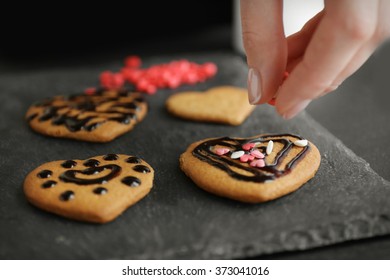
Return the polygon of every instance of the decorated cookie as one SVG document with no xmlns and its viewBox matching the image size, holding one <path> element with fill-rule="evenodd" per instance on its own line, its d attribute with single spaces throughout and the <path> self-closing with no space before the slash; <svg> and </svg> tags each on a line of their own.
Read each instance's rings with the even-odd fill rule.
<svg viewBox="0 0 390 280">
<path fill-rule="evenodd" d="M 140 93 L 136 93 L 124 91 L 110 91 L 100 90 L 91 95 L 81 94 L 67 97 L 63 96 L 57 96 L 32 105 L 28 110 L 26 114 L 26 118 L 32 129 L 42 134 L 57 137 L 71 138 L 81 140 L 95 142 L 106 142 L 110 141 L 132 129 L 135 125 L 143 119 L 147 112 L 147 105 Z"/>
<path fill-rule="evenodd" d="M 180 167 L 198 186 L 207 191 L 217 195 L 249 203 L 257 203 L 272 200 L 293 192 L 314 176 L 319 167 L 321 156 L 315 145 L 307 140 L 293 134 L 282 134 L 280 135 L 261 135 L 248 139 L 223 137 L 203 140 L 190 145 L 180 158 Z"/>
<path fill-rule="evenodd" d="M 42 209 L 72 219 L 83 221 L 99 223 L 105 223 L 114 219 L 129 207 L 136 203 L 148 194 L 152 187 L 154 171 L 149 164 L 137 157 L 117 154 L 108 154 L 103 156 L 97 156 L 84 160 L 63 160 L 45 163 L 28 174 L 24 182 L 24 192 L 29 202 Z"/>
<path fill-rule="evenodd" d="M 213 87 L 205 92 L 184 92 L 175 94 L 169 97 L 166 103 L 166 107 L 169 113 L 173 115 L 181 118 L 195 121 L 221 123 L 231 125 L 240 125 L 248 117 L 255 107 L 249 104 L 247 97 L 247 90 L 242 88 L 230 86 Z"/>
</svg>

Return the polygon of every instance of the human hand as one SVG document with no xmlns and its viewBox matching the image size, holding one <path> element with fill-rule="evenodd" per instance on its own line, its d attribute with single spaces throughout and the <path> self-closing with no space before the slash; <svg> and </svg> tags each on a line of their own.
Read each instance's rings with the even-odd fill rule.
<svg viewBox="0 0 390 280">
<path fill-rule="evenodd" d="M 390 37 L 390 0 L 325 0 L 323 10 L 306 23 L 300 31 L 286 38 L 283 29 L 282 0 L 240 0 L 243 41 L 249 69 L 248 76 L 248 86 L 249 100 L 251 104 L 264 104 L 276 96 L 276 111 L 286 119 L 290 119 L 304 109 L 313 100 L 334 90 L 347 78 L 360 68 L 381 43 Z M 285 71 L 289 72 L 289 77 L 282 83 Z"/>
</svg>

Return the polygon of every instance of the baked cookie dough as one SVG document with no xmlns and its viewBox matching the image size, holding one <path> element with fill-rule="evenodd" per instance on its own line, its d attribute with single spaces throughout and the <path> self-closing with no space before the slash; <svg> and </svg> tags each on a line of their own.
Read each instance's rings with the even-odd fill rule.
<svg viewBox="0 0 390 280">
<path fill-rule="evenodd" d="M 120 154 L 109 154 L 101 156 L 97 156 L 84 160 L 64 160 L 49 162 L 40 166 L 27 175 L 24 182 L 24 192 L 28 201 L 39 208 L 65 217 L 77 220 L 98 223 L 105 223 L 111 221 L 132 205 L 136 203 L 148 194 L 153 184 L 154 170 L 150 165 L 138 157 Z"/>
<path fill-rule="evenodd" d="M 185 152 L 180 156 L 180 166 L 184 173 L 189 177 L 201 188 L 213 194 L 248 203 L 258 203 L 276 199 L 296 190 L 313 177 L 319 168 L 321 159 L 320 152 L 314 144 L 299 136 L 290 134 L 270 135 L 262 134 L 249 139 L 225 137 L 221 138 L 211 138 L 191 144 Z"/>
<path fill-rule="evenodd" d="M 218 123 L 226 124 L 236 126 L 244 122 L 249 115 L 254 110 L 255 106 L 249 104 L 247 90 L 242 88 L 231 86 L 218 86 L 210 89 L 204 92 L 183 92 L 172 95 L 166 100 L 166 107 L 169 113 L 177 117 L 194 121 Z"/>
<path fill-rule="evenodd" d="M 141 93 L 129 92 L 124 90 L 120 91 L 108 90 L 99 90 L 95 94 L 91 95 L 82 94 L 69 96 L 58 96 L 36 103 L 29 108 L 26 114 L 26 119 L 33 130 L 39 133 L 50 136 L 68 138 L 93 142 L 108 142 L 129 131 L 139 122 L 143 120 L 147 112 L 147 105 Z"/>
</svg>

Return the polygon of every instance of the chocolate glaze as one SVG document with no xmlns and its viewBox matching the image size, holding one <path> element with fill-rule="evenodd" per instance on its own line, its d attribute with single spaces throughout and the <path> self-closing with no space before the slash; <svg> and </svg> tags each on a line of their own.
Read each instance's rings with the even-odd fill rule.
<svg viewBox="0 0 390 280">
<path fill-rule="evenodd" d="M 104 165 L 96 167 L 90 167 L 86 169 L 82 170 L 68 170 L 63 173 L 59 176 L 60 180 L 69 183 L 74 183 L 79 185 L 102 184 L 106 183 L 120 174 L 121 170 L 120 166 L 113 164 L 107 164 L 109 165 Z M 111 170 L 110 173 L 104 176 L 96 178 L 92 177 L 91 179 L 77 177 L 77 174 L 90 175 L 95 175 L 107 169 Z"/>
<path fill-rule="evenodd" d="M 60 200 L 64 201 L 68 201 L 74 199 L 75 195 L 73 191 L 67 190 L 69 191 L 66 191 L 62 193 L 61 194 L 59 198 L 60 198 Z"/>
<path fill-rule="evenodd" d="M 67 168 L 72 168 L 76 166 L 77 164 L 78 163 L 72 160 L 68 160 L 64 162 L 61 164 L 62 167 Z"/>
<path fill-rule="evenodd" d="M 301 151 L 293 158 L 288 162 L 283 170 L 279 169 L 283 160 L 291 150 L 294 145 L 293 142 L 286 138 L 288 136 L 300 139 L 303 139 L 298 136 L 290 134 L 280 134 L 278 135 L 265 135 L 259 138 L 251 139 L 236 139 L 227 137 L 214 139 L 199 144 L 192 152 L 194 156 L 207 163 L 226 172 L 230 176 L 238 180 L 263 183 L 264 182 L 273 180 L 277 178 L 289 174 L 294 167 L 305 155 L 310 148 L 310 146 L 303 147 Z M 231 152 L 228 153 L 223 156 L 219 156 L 212 151 L 213 147 L 217 145 L 229 148 L 232 151 L 242 150 L 242 145 L 249 143 L 257 143 L 255 142 L 265 143 L 270 140 L 283 145 L 282 149 L 277 154 L 273 163 L 267 165 L 261 168 L 252 167 L 245 163 L 230 158 Z M 233 168 L 238 169 L 250 174 L 250 175 L 241 174 L 233 170 Z M 264 153 L 265 151 L 265 147 L 258 148 Z"/>
<path fill-rule="evenodd" d="M 95 194 L 99 195 L 103 195 L 107 193 L 108 191 L 106 188 L 102 187 L 98 187 L 94 189 L 93 192 Z"/>
<path fill-rule="evenodd" d="M 37 117 L 38 115 L 38 113 L 34 113 L 28 116 L 27 117 L 27 121 L 31 121 Z"/>
<path fill-rule="evenodd" d="M 79 95 L 71 95 L 67 97 L 56 97 L 39 103 L 35 103 L 34 106 L 39 107 L 45 107 L 38 119 L 39 122 L 51 121 L 51 124 L 55 126 L 63 126 L 72 132 L 76 132 L 82 130 L 91 132 L 107 121 L 112 121 L 124 124 L 128 124 L 137 119 L 135 112 L 141 109 L 140 104 L 146 102 L 143 98 L 136 94 L 125 90 L 118 91 L 114 95 L 105 89 L 100 89 L 93 95 L 77 94 Z M 38 116 L 38 114 L 34 114 L 26 118 L 30 121 Z M 134 97 L 129 102 L 127 97 Z"/>
<path fill-rule="evenodd" d="M 40 186 L 45 189 L 54 187 L 57 183 L 56 181 L 50 180 L 45 182 Z"/>
<path fill-rule="evenodd" d="M 89 159 L 87 160 L 83 163 L 84 166 L 89 167 L 94 167 L 99 166 L 100 163 L 101 162 L 95 159 Z"/>
<path fill-rule="evenodd" d="M 133 156 L 134 157 L 130 157 L 125 160 L 127 163 L 137 164 L 142 163 L 142 160 L 140 158 Z"/>
<path fill-rule="evenodd" d="M 113 161 L 118 159 L 118 156 L 115 154 L 108 154 L 104 156 L 103 159 L 107 161 Z"/>
<path fill-rule="evenodd" d="M 133 170 L 137 172 L 144 173 L 148 173 L 152 171 L 149 169 L 150 168 L 144 165 L 137 165 L 133 167 Z"/>
<path fill-rule="evenodd" d="M 131 176 L 128 176 L 124 178 L 120 181 L 123 183 L 131 187 L 137 187 L 141 185 L 141 180 L 139 178 Z"/>
<path fill-rule="evenodd" d="M 52 176 L 52 171 L 48 170 L 43 170 L 41 171 L 36 175 L 40 178 L 48 178 Z"/>
</svg>

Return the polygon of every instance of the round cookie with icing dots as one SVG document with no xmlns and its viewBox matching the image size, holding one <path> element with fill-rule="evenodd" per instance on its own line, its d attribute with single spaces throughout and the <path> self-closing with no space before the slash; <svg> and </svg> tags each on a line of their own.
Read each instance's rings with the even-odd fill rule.
<svg viewBox="0 0 390 280">
<path fill-rule="evenodd" d="M 191 144 L 185 152 L 180 156 L 180 167 L 199 187 L 213 194 L 248 203 L 259 203 L 279 198 L 296 190 L 315 175 L 320 165 L 321 158 L 319 150 L 313 143 L 296 135 L 288 134 L 278 135 L 260 135 L 248 139 L 227 137 L 207 139 Z"/>
<path fill-rule="evenodd" d="M 139 122 L 143 120 L 147 112 L 147 104 L 140 93 L 130 92 L 124 90 L 119 91 L 106 90 L 102 89 L 91 95 L 82 94 L 69 96 L 58 96 L 36 103 L 29 108 L 26 114 L 26 119 L 33 130 L 39 133 L 50 136 L 68 138 L 93 142 L 108 142 L 129 131 Z"/>
<path fill-rule="evenodd" d="M 231 86 L 221 86 L 217 87 L 214 87 L 204 92 L 183 92 L 175 94 L 169 97 L 166 102 L 166 107 L 169 113 L 177 117 L 194 121 L 218 123 L 237 126 L 244 122 L 254 109 L 256 107 L 249 104 L 247 90 L 242 88 Z"/>
<path fill-rule="evenodd" d="M 152 187 L 153 183 L 154 171 L 149 164 L 137 157 L 125 155 L 108 154 L 103 156 L 98 156 L 85 160 L 64 160 L 49 162 L 40 166 L 27 175 L 24 182 L 24 192 L 29 202 L 42 209 L 68 218 L 83 221 L 99 223 L 105 223 L 111 221 L 132 205 L 136 203 L 148 194 Z"/>
</svg>

